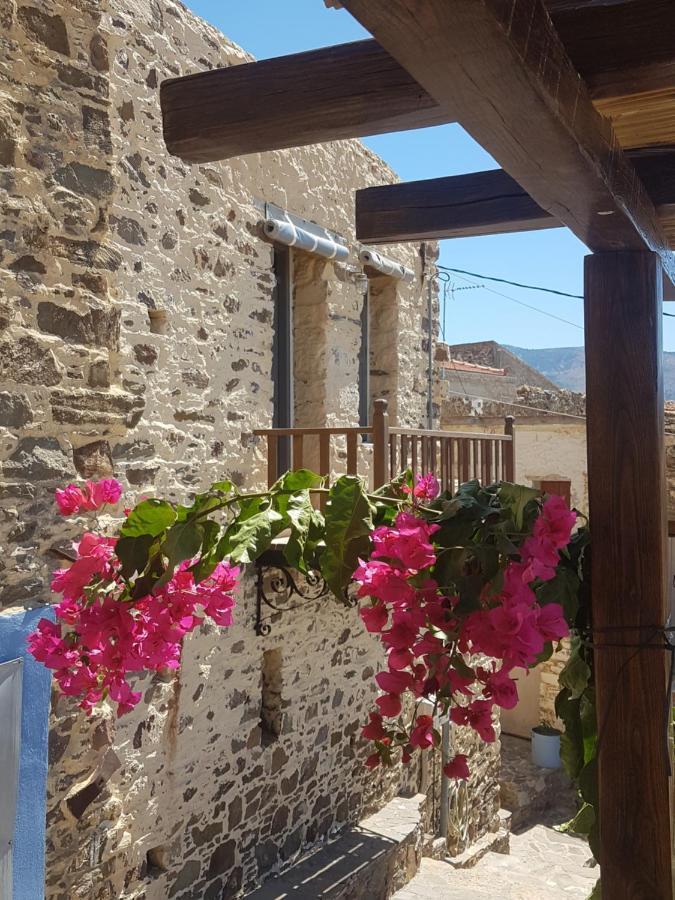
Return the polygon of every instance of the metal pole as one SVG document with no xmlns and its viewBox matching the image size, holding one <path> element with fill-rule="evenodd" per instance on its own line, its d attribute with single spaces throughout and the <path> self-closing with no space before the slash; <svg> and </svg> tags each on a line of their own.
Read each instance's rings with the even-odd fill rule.
<svg viewBox="0 0 675 900">
<path fill-rule="evenodd" d="M 449 794 L 450 780 L 442 770 L 441 782 L 440 811 L 440 836 L 447 842 L 449 819 Z M 451 727 L 450 722 L 446 720 L 442 725 L 442 769 L 445 767 L 450 760 L 450 745 Z"/>
</svg>

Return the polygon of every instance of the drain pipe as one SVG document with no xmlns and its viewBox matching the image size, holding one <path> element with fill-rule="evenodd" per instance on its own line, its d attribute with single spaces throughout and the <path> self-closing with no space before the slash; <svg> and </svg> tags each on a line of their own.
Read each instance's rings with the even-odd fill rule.
<svg viewBox="0 0 675 900">
<path fill-rule="evenodd" d="M 427 336 L 428 344 L 427 413 L 427 428 L 432 431 L 434 426 L 433 413 L 433 305 L 433 284 L 434 272 L 430 269 L 427 276 L 427 308 L 428 330 Z"/>
</svg>

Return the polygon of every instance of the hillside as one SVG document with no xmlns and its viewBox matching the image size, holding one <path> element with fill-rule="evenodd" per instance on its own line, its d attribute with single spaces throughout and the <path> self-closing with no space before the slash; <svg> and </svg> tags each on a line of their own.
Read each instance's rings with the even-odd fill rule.
<svg viewBox="0 0 675 900">
<path fill-rule="evenodd" d="M 584 351 L 583 347 L 575 347 L 531 349 L 508 346 L 507 348 L 528 365 L 536 369 L 556 384 L 561 387 L 576 391 L 585 392 L 585 378 Z M 675 400 L 675 352 L 664 352 L 664 391 L 666 400 Z"/>
</svg>

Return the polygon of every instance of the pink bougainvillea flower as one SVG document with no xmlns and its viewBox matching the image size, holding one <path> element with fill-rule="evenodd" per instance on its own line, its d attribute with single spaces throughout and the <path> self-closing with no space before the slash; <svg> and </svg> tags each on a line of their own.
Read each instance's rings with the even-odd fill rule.
<svg viewBox="0 0 675 900">
<path fill-rule="evenodd" d="M 369 715 L 369 723 L 363 727 L 361 733 L 363 737 L 372 740 L 379 741 L 386 737 L 386 733 L 383 726 L 382 716 L 376 713 L 372 712 Z"/>
<path fill-rule="evenodd" d="M 377 768 L 381 763 L 381 758 L 379 753 L 376 752 L 367 757 L 364 764 L 367 768 Z"/>
<path fill-rule="evenodd" d="M 113 478 L 109 478 L 94 482 L 92 481 L 87 482 L 87 486 L 90 500 L 93 509 L 98 509 L 104 505 L 108 504 L 113 505 L 119 501 L 122 493 L 122 486 L 119 481 Z"/>
<path fill-rule="evenodd" d="M 403 670 L 407 668 L 412 664 L 414 657 L 413 653 L 407 649 L 391 649 L 387 659 L 390 670 L 397 671 Z"/>
<path fill-rule="evenodd" d="M 467 762 L 467 756 L 462 754 L 457 754 L 454 758 L 443 767 L 443 772 L 448 778 L 455 779 L 469 779 L 470 773 Z"/>
<path fill-rule="evenodd" d="M 407 604 L 413 602 L 415 595 L 414 588 L 408 583 L 405 577 L 405 573 L 395 568 L 387 562 L 376 560 L 365 562 L 361 561 L 352 578 L 360 585 L 358 593 L 359 597 L 370 597 L 393 603 Z"/>
<path fill-rule="evenodd" d="M 413 684 L 413 676 L 409 673 L 387 671 L 389 672 L 381 672 L 377 674 L 375 680 L 380 688 L 388 693 L 398 695 L 412 688 Z"/>
<path fill-rule="evenodd" d="M 539 608 L 537 612 L 537 626 L 545 641 L 557 641 L 569 635 L 569 627 L 564 617 L 563 609 L 561 605 L 556 603 L 551 603 Z"/>
<path fill-rule="evenodd" d="M 382 603 L 376 603 L 371 606 L 362 606 L 359 611 L 360 616 L 369 632 L 374 633 L 378 633 L 382 631 L 387 624 L 388 618 L 388 614 L 386 606 Z"/>
<path fill-rule="evenodd" d="M 518 694 L 516 682 L 508 675 L 507 671 L 502 668 L 495 673 L 485 673 L 485 687 L 484 694 L 497 705 L 505 709 L 512 709 L 517 705 L 518 699 Z"/>
<path fill-rule="evenodd" d="M 576 512 L 569 509 L 565 500 L 557 495 L 550 495 L 544 502 L 541 514 L 535 523 L 533 530 L 534 538 L 544 538 L 550 540 L 557 550 L 563 548 L 569 541 L 571 532 L 576 522 L 577 516 Z"/>
<path fill-rule="evenodd" d="M 421 749 L 426 749 L 434 745 L 433 718 L 429 715 L 418 715 L 415 721 L 415 725 L 410 734 L 410 744 Z"/>
<path fill-rule="evenodd" d="M 73 483 L 62 489 L 58 489 L 55 493 L 55 499 L 61 513 L 66 516 L 72 515 L 81 512 L 99 510 L 103 505 L 117 503 L 122 493 L 122 486 L 116 479 L 112 478 L 98 481 L 87 481 L 82 489 Z"/>
<path fill-rule="evenodd" d="M 83 509 L 86 499 L 82 490 L 74 484 L 70 484 L 65 489 L 57 489 L 55 493 L 55 499 L 60 511 L 62 515 L 67 516 L 72 515 Z"/>
<path fill-rule="evenodd" d="M 69 568 L 58 570 L 54 573 L 51 584 L 52 590 L 63 595 L 65 601 L 78 600 L 82 595 L 83 590 L 89 583 L 95 575 L 105 575 L 109 570 L 109 562 L 114 552 L 115 539 L 105 538 L 95 534 L 87 532 L 83 536 L 79 543 L 74 545 L 77 553 L 77 558 Z"/>
<path fill-rule="evenodd" d="M 382 715 L 392 719 L 401 713 L 402 708 L 402 704 L 399 696 L 392 694 L 385 694 L 377 698 L 376 703 L 378 706 Z"/>
<path fill-rule="evenodd" d="M 430 472 L 426 475 L 417 475 L 415 484 L 413 488 L 406 486 L 402 489 L 404 493 L 410 494 L 417 499 L 432 500 L 436 498 L 440 492 L 440 483 L 434 474 Z"/>
<path fill-rule="evenodd" d="M 393 527 L 381 526 L 373 530 L 372 539 L 374 549 L 372 555 L 374 559 L 391 559 L 398 563 L 402 568 L 417 571 L 431 567 L 436 561 L 435 551 L 430 541 L 431 535 L 437 531 L 439 526 L 430 524 L 411 513 L 403 511 L 398 514 Z"/>
<path fill-rule="evenodd" d="M 496 738 L 492 717 L 492 705 L 488 701 L 482 700 L 478 700 L 465 707 L 456 706 L 451 709 L 450 714 L 451 721 L 458 725 L 467 725 L 474 729 L 485 742 L 494 742 Z"/>
</svg>

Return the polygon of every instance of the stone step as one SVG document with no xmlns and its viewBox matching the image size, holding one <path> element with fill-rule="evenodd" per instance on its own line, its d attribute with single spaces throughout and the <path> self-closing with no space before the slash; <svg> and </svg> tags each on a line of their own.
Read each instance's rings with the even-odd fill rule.
<svg viewBox="0 0 675 900">
<path fill-rule="evenodd" d="M 500 808 L 499 812 L 500 826 L 496 832 L 488 832 L 473 843 L 461 853 L 454 856 L 443 855 L 443 859 L 455 869 L 474 868 L 486 854 L 491 852 L 508 855 L 510 847 L 511 812 Z"/>
<path fill-rule="evenodd" d="M 576 793 L 563 769 L 552 770 L 535 766 L 531 759 L 531 743 L 527 740 L 502 734 L 501 738 L 502 748 L 500 783 L 501 805 L 512 813 L 512 830 L 517 833 L 534 824 L 559 824 L 573 817 L 576 810 Z"/>
<path fill-rule="evenodd" d="M 417 873 L 421 859 L 423 813 L 426 796 L 419 794 L 411 798 L 395 798 L 377 813 L 363 820 L 356 826 L 346 829 L 341 835 L 298 862 L 282 874 L 273 877 L 253 892 L 246 895 L 247 900 L 280 900 L 291 897 L 298 900 L 315 900 L 320 897 L 336 900 L 385 900 L 402 887 Z"/>
<path fill-rule="evenodd" d="M 474 868 L 454 869 L 448 860 L 423 859 L 418 873 L 407 885 L 394 895 L 393 900 L 494 900 L 498 897 L 502 900 L 586 900 L 599 876 L 599 869 L 588 867 L 589 850 L 586 843 L 580 839 L 558 833 L 538 824 L 522 834 L 511 837 L 511 852 L 507 854 L 486 853 Z"/>
</svg>

